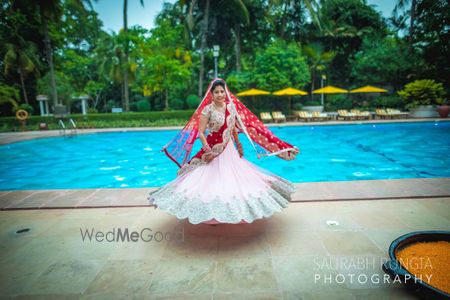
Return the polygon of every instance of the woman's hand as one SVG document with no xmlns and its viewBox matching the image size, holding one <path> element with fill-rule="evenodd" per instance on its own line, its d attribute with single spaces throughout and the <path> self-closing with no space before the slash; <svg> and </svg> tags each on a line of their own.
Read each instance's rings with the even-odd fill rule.
<svg viewBox="0 0 450 300">
<path fill-rule="evenodd" d="M 202 150 L 203 149 L 205 153 L 204 155 L 204 159 L 206 162 L 210 162 L 214 157 L 214 155 L 213 155 L 211 147 L 207 144 L 205 144 L 202 146 Z"/>
<path fill-rule="evenodd" d="M 207 153 L 204 157 L 204 160 L 207 162 L 209 162 L 214 159 L 215 156 L 211 153 Z"/>
</svg>

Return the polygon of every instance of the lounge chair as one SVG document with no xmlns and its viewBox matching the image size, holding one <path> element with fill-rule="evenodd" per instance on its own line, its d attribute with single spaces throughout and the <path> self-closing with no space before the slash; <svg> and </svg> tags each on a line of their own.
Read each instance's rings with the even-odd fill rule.
<svg viewBox="0 0 450 300">
<path fill-rule="evenodd" d="M 298 110 L 297 115 L 300 121 L 301 120 L 305 120 L 303 121 L 308 122 L 312 120 L 313 120 L 313 118 L 312 113 L 305 111 L 299 111 Z"/>
<path fill-rule="evenodd" d="M 358 109 L 352 109 L 350 112 L 355 114 L 356 115 L 356 119 L 362 119 L 360 120 L 369 119 L 371 118 L 371 115 L 369 111 L 362 111 L 362 112 Z"/>
<path fill-rule="evenodd" d="M 270 113 L 268 112 L 261 112 L 260 115 L 261 120 L 264 122 L 273 122 L 273 119 Z"/>
<path fill-rule="evenodd" d="M 355 113 L 351 113 L 344 109 L 342 109 L 337 111 L 338 113 L 338 120 L 340 116 L 342 118 L 345 120 L 354 120 L 356 119 L 356 115 Z"/>
<path fill-rule="evenodd" d="M 376 109 L 376 116 L 377 116 L 381 119 L 392 118 L 393 116 L 392 114 L 388 114 L 384 109 Z"/>
<path fill-rule="evenodd" d="M 282 113 L 278 111 L 274 111 L 276 112 L 272 112 L 272 116 L 274 121 L 278 123 L 281 122 L 286 122 L 286 116 Z"/>
<path fill-rule="evenodd" d="M 410 115 L 409 114 L 408 112 L 401 112 L 401 111 L 397 109 L 387 108 L 386 110 L 388 114 L 401 118 L 406 118 Z"/>
<path fill-rule="evenodd" d="M 321 113 L 317 111 L 313 111 L 312 114 L 313 121 L 314 120 L 321 121 L 325 121 L 331 119 L 331 117 L 330 117 L 325 113 Z"/>
</svg>

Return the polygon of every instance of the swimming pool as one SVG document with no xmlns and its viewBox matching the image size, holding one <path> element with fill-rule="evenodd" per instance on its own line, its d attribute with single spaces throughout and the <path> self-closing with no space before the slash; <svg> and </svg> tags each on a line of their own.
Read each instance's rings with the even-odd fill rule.
<svg viewBox="0 0 450 300">
<path fill-rule="evenodd" d="M 306 182 L 385 179 L 450 177 L 450 122 L 431 121 L 401 123 L 292 126 L 271 127 L 272 131 L 282 139 L 300 148 L 302 153 L 293 161 L 285 161 L 276 157 L 258 159 L 244 135 L 240 135 L 240 139 L 243 143 L 246 159 L 294 182 Z M 178 167 L 165 156 L 160 150 L 178 131 L 170 131 L 137 131 L 82 134 L 72 138 L 54 137 L 24 141 L 0 146 L 0 190 L 110 188 L 136 188 L 161 186 L 175 178 Z M 197 141 L 193 153 L 199 148 L 200 141 Z"/>
</svg>

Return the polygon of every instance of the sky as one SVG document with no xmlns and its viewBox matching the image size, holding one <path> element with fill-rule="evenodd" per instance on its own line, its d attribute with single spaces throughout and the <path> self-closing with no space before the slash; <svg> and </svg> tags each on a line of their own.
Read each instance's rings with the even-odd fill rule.
<svg viewBox="0 0 450 300">
<path fill-rule="evenodd" d="M 154 27 L 153 21 L 162 8 L 163 2 L 175 3 L 177 0 L 144 0 L 144 7 L 142 7 L 139 0 L 128 0 L 128 26 L 139 25 L 147 29 L 150 29 Z M 118 32 L 123 26 L 123 1 L 115 0 L 98 0 L 97 2 L 93 1 L 93 5 L 95 10 L 104 24 L 103 29 L 109 32 L 110 31 Z M 396 1 L 390 0 L 367 0 L 367 3 L 371 5 L 375 5 L 375 9 L 381 11 L 384 17 L 390 17 Z"/>
</svg>

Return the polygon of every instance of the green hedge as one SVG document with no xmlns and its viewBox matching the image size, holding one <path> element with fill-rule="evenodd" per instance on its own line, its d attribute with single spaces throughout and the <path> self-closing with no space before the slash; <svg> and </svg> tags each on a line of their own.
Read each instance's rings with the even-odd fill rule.
<svg viewBox="0 0 450 300">
<path fill-rule="evenodd" d="M 146 112 L 114 113 L 105 113 L 89 114 L 85 116 L 78 114 L 69 115 L 64 121 L 67 127 L 69 118 L 72 118 L 80 129 L 85 128 L 106 128 L 129 127 L 169 126 L 180 126 L 185 124 L 193 114 L 194 110 L 182 110 L 178 111 L 168 111 Z M 49 129 L 59 129 L 58 120 L 52 116 L 47 116 L 43 117 L 39 116 L 30 116 L 26 123 L 24 130 L 39 130 L 39 123 L 47 123 Z M 15 117 L 4 117 L 0 119 L 0 131 L 17 131 L 21 130 L 20 123 Z"/>
</svg>

